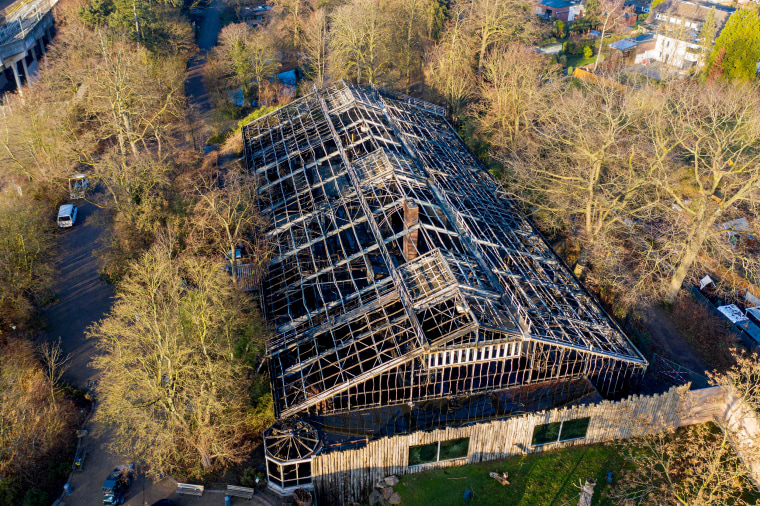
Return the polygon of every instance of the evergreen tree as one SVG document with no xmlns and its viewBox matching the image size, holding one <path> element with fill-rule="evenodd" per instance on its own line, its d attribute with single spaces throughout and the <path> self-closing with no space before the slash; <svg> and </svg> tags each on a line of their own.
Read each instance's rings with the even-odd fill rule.
<svg viewBox="0 0 760 506">
<path fill-rule="evenodd" d="M 757 66 L 760 56 L 760 17 L 756 10 L 740 9 L 731 15 L 715 44 L 705 74 L 713 76 L 712 67 L 723 50 L 722 69 L 721 78 L 727 80 L 750 81 L 756 78 Z"/>
<path fill-rule="evenodd" d="M 710 53 L 715 36 L 716 31 L 715 8 L 712 8 L 707 15 L 704 23 L 700 31 L 699 37 L 700 41 L 700 60 L 703 65 Z"/>
<path fill-rule="evenodd" d="M 599 4 L 599 0 L 587 0 L 585 10 L 584 17 L 581 19 L 586 22 L 587 22 L 589 27 L 596 29 L 600 23 L 601 9 Z"/>
</svg>

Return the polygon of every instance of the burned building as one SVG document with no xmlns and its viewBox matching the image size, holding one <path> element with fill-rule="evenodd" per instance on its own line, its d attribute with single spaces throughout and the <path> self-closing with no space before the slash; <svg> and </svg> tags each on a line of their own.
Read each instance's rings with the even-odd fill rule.
<svg viewBox="0 0 760 506">
<path fill-rule="evenodd" d="M 277 423 L 264 433 L 271 485 L 281 491 L 311 483 L 309 458 L 319 452 L 335 451 L 375 437 L 489 419 L 522 411 L 567 405 L 598 394 L 610 398 L 623 396 L 636 386 L 648 364 L 613 321 L 582 286 L 448 124 L 443 108 L 411 98 L 339 82 L 301 98 L 243 127 L 247 168 L 257 176 L 261 212 L 269 221 L 267 238 L 275 249 L 260 286 L 265 317 L 276 331 L 267 348 Z"/>
</svg>

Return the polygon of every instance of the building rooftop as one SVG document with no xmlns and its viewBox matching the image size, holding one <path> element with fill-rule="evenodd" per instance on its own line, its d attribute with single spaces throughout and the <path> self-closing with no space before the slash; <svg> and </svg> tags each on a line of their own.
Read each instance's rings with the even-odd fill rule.
<svg viewBox="0 0 760 506">
<path fill-rule="evenodd" d="M 582 3 L 582 0 L 539 0 L 538 4 L 539 3 L 545 6 L 557 9 L 562 8 L 567 8 Z"/>
<path fill-rule="evenodd" d="M 628 38 L 622 39 L 613 43 L 609 44 L 609 47 L 623 51 L 628 51 L 640 45 L 654 40 L 654 34 L 645 34 L 632 38 Z"/>
<path fill-rule="evenodd" d="M 3 21 L 0 25 L 0 46 L 4 46 L 23 39 L 32 31 L 39 22 L 43 16 L 49 12 L 57 2 L 57 0 L 31 0 L 27 2 L 16 2 L 8 7 L 5 12 Z"/>
<path fill-rule="evenodd" d="M 276 332 L 267 345 L 276 413 L 282 417 L 335 413 L 491 391 L 566 377 L 588 377 L 603 396 L 623 393 L 627 381 L 643 372 L 647 363 L 614 322 L 580 284 L 500 186 L 481 165 L 445 119 L 445 109 L 415 99 L 339 82 L 303 97 L 243 127 L 247 168 L 257 176 L 261 212 L 270 222 L 266 236 L 275 249 L 261 285 L 264 313 Z"/>
<path fill-rule="evenodd" d="M 716 33 L 716 37 L 730 16 L 737 9 L 717 4 L 697 1 L 677 0 L 666 0 L 651 9 L 649 20 L 653 20 L 657 23 L 665 18 L 672 24 L 670 17 L 674 20 L 682 20 L 694 22 L 700 24 L 704 22 L 709 12 L 713 9 L 715 10 Z"/>
</svg>

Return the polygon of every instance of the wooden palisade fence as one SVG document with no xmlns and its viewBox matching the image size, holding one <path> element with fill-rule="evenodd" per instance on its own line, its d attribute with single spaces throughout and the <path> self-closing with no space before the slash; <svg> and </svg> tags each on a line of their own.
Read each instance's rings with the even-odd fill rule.
<svg viewBox="0 0 760 506">
<path fill-rule="evenodd" d="M 400 475 L 440 468 L 501 459 L 512 456 L 559 448 L 613 441 L 715 419 L 722 416 L 726 403 L 724 391 L 717 387 L 690 392 L 674 387 L 666 393 L 652 396 L 635 395 L 619 401 L 605 401 L 595 404 L 527 414 L 521 416 L 458 428 L 451 428 L 384 438 L 370 442 L 364 448 L 318 454 L 313 458 L 312 467 L 313 484 L 320 501 L 329 504 L 348 504 L 364 500 L 377 482 L 387 475 Z M 469 437 L 469 445 L 466 457 L 413 466 L 409 465 L 409 449 L 413 446 L 452 440 Z M 585 437 L 541 445 L 533 445 L 534 428 L 538 425 L 589 418 Z"/>
</svg>

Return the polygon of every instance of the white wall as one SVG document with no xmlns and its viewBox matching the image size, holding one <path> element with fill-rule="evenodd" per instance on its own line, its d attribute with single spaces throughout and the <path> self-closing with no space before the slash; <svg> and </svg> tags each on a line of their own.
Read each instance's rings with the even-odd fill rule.
<svg viewBox="0 0 760 506">
<path fill-rule="evenodd" d="M 687 52 L 687 48 L 694 50 L 699 50 L 699 45 L 674 39 L 662 34 L 656 34 L 656 44 L 654 50 L 647 51 L 636 57 L 636 61 L 639 62 L 645 58 L 662 62 L 681 69 L 698 64 L 699 55 L 693 53 Z"/>
<path fill-rule="evenodd" d="M 584 11 L 583 5 L 579 4 L 577 5 L 571 6 L 568 15 L 568 21 L 571 22 L 578 18 L 583 17 Z"/>
</svg>

